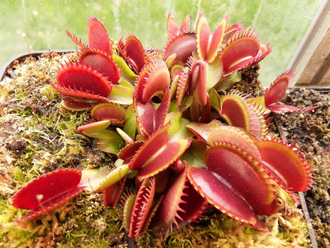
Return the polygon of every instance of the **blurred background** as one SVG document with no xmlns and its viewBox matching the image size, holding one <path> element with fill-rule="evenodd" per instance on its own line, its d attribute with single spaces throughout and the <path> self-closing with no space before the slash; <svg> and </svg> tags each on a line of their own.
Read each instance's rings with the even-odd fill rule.
<svg viewBox="0 0 330 248">
<path fill-rule="evenodd" d="M 76 49 L 75 44 L 67 37 L 65 30 L 69 31 L 87 43 L 87 30 L 86 21 L 88 16 L 95 16 L 101 21 L 104 17 L 104 22 L 111 38 L 118 40 L 128 32 L 134 33 L 144 45 L 149 45 L 153 47 L 163 47 L 166 41 L 166 21 L 168 12 L 172 13 L 180 24 L 186 15 L 191 14 L 194 24 L 199 12 L 204 12 L 208 20 L 212 33 L 216 28 L 225 14 L 229 16 L 229 24 L 240 22 L 246 27 L 253 26 L 261 41 L 269 42 L 274 51 L 261 62 L 260 78 L 263 84 L 267 86 L 280 74 L 286 69 L 323 0 L 217 0 L 191 0 L 187 1 L 171 0 L 165 1 L 143 0 L 138 1 L 126 0 L 34 0 L 8 1 L 0 0 L 0 17 L 1 21 L 0 30 L 0 68 L 12 57 L 29 51 L 25 36 L 32 50 Z"/>
</svg>

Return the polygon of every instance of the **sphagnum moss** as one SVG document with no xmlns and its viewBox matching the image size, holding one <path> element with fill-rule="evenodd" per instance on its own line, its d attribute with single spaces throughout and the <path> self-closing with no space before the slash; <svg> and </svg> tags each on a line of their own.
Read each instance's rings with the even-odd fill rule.
<svg viewBox="0 0 330 248">
<path fill-rule="evenodd" d="M 155 238 L 150 230 L 135 241 L 128 238 L 121 221 L 122 210 L 120 206 L 112 209 L 102 205 L 101 195 L 84 193 L 75 198 L 70 202 L 46 215 L 23 223 L 18 223 L 14 221 L 24 215 L 26 211 L 17 209 L 8 204 L 13 193 L 23 186 L 32 179 L 43 174 L 60 168 L 77 167 L 81 169 L 104 166 L 112 166 L 112 157 L 98 150 L 94 141 L 77 133 L 75 129 L 86 121 L 87 115 L 82 112 L 69 113 L 60 107 L 60 95 L 48 85 L 55 81 L 56 71 L 60 63 L 72 60 L 76 53 L 60 55 L 56 53 L 48 53 L 39 58 L 27 57 L 23 63 L 15 62 L 8 72 L 9 77 L 5 77 L 0 84 L 1 95 L 0 100 L 0 139 L 1 143 L 0 164 L 0 179 L 1 187 L 0 210 L 0 243 L 2 247 L 78 247 L 107 247 L 111 246 L 126 247 L 131 245 L 141 247 L 153 246 L 166 247 L 282 247 L 290 245 L 307 247 L 309 242 L 307 238 L 307 229 L 303 219 L 301 211 L 292 204 L 288 204 L 280 213 L 263 218 L 271 233 L 262 233 L 251 227 L 246 227 L 241 223 L 223 214 L 211 212 L 207 213 L 200 220 L 198 224 L 193 223 L 183 230 L 174 230 L 164 239 Z"/>
</svg>

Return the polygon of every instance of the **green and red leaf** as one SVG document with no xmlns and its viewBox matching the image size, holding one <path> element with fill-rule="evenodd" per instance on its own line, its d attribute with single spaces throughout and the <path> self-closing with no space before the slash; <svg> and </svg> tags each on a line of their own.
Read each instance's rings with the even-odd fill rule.
<svg viewBox="0 0 330 248">
<path fill-rule="evenodd" d="M 210 43 L 208 48 L 207 59 L 208 63 L 212 63 L 217 56 L 224 37 L 224 36 L 228 21 L 228 17 L 226 15 L 221 22 L 216 30 L 211 37 Z"/>
<path fill-rule="evenodd" d="M 126 109 L 119 105 L 114 103 L 102 103 L 95 106 L 94 106 L 91 112 L 91 116 L 97 121 L 109 120 L 111 124 L 121 124 L 125 121 L 126 117 Z"/>
<path fill-rule="evenodd" d="M 160 128 L 150 136 L 149 137 L 140 148 L 136 154 L 133 158 L 129 166 L 131 170 L 137 170 L 141 168 L 145 165 L 145 162 L 150 159 L 149 158 L 155 154 L 165 146 L 169 140 L 169 124 L 166 125 Z"/>
<path fill-rule="evenodd" d="M 77 169 L 62 169 L 45 174 L 35 179 L 26 185 L 22 188 L 13 196 L 12 201 L 12 205 L 17 208 L 28 209 L 34 209 L 53 198 L 72 190 L 76 189 L 81 179 L 81 171 Z"/>
<path fill-rule="evenodd" d="M 252 134 L 257 137 L 261 137 L 265 135 L 266 129 L 266 124 L 265 120 L 262 115 L 262 108 L 260 108 L 256 105 L 249 103 L 241 96 L 237 94 L 229 94 L 231 95 L 226 95 L 222 97 L 220 116 L 226 121 L 229 125 L 243 128 L 244 129 Z"/>
<path fill-rule="evenodd" d="M 267 173 L 279 184 L 284 188 L 291 191 L 306 191 L 311 183 L 311 174 L 309 166 L 303 158 L 302 160 L 302 155 L 293 149 L 293 145 L 290 146 L 283 142 L 272 140 L 263 140 L 255 142 L 257 147 L 258 147 L 262 160 L 264 166 Z"/>
<path fill-rule="evenodd" d="M 147 219 L 149 212 L 151 208 L 155 192 L 155 178 L 150 178 L 152 179 L 145 179 L 140 187 L 135 200 L 131 211 L 132 211 L 130 219 L 129 228 L 129 232 L 128 236 L 137 238 L 137 237 L 141 232 L 145 222 Z"/>
<path fill-rule="evenodd" d="M 206 200 L 213 206 L 222 212 L 226 214 L 235 219 L 253 226 L 259 230 L 264 231 L 268 231 L 264 223 L 258 219 L 250 205 L 246 201 L 233 187 L 221 177 L 215 173 L 203 168 L 189 167 L 188 170 L 188 177 L 190 182 L 197 192 Z"/>
<path fill-rule="evenodd" d="M 22 222 L 28 220 L 41 216 L 50 212 L 62 206 L 67 202 L 73 198 L 81 193 L 84 189 L 85 188 L 78 187 L 71 190 L 65 192 L 57 196 L 46 201 L 41 204 L 31 212 L 26 215 L 22 218 L 18 220 L 18 222 Z"/>
<path fill-rule="evenodd" d="M 170 12 L 167 17 L 167 21 L 166 25 L 167 31 L 169 38 L 173 38 L 177 36 L 179 29 L 176 21 L 174 17 Z"/>
<path fill-rule="evenodd" d="M 173 163 L 183 154 L 190 144 L 190 139 L 170 140 L 170 123 L 169 123 L 162 127 L 149 137 L 140 148 L 132 159 L 129 166 L 131 170 L 139 170 L 138 178 L 142 179 L 153 176 L 169 167 Z"/>
<path fill-rule="evenodd" d="M 259 41 L 254 34 L 250 32 L 246 32 L 241 35 L 236 37 L 230 41 L 228 45 L 221 51 L 220 57 L 223 63 L 224 74 L 226 75 L 243 68 L 255 62 L 255 59 L 259 52 L 260 48 Z"/>
<path fill-rule="evenodd" d="M 210 89 L 211 89 L 218 83 L 221 78 L 223 70 L 222 69 L 222 63 L 218 57 L 211 63 L 207 63 L 201 60 L 197 60 L 193 65 L 192 70 L 192 75 L 191 90 L 195 99 L 199 105 L 204 106 L 207 104 L 208 93 Z"/>
<path fill-rule="evenodd" d="M 136 141 L 127 145 L 123 148 L 121 150 L 118 154 L 118 158 L 119 158 L 125 161 L 129 161 L 135 154 L 140 148 L 143 144 L 143 141 Z"/>
<path fill-rule="evenodd" d="M 199 195 L 191 185 L 187 179 L 187 166 L 184 171 L 175 177 L 164 196 L 160 205 L 156 213 L 153 221 L 152 226 L 154 233 L 158 236 L 163 236 L 168 233 L 172 228 L 175 224 L 179 229 L 179 223 L 186 222 L 196 221 L 197 218 L 201 216 L 201 214 L 206 207 L 207 203 L 200 194 Z"/>
<path fill-rule="evenodd" d="M 120 52 L 120 53 L 127 63 L 129 64 L 136 74 L 138 74 L 146 63 L 146 58 L 144 49 L 142 44 L 138 38 L 133 34 L 128 34 L 120 39 L 118 42 L 118 48 Z"/>
<path fill-rule="evenodd" d="M 151 101 L 154 96 L 156 96 L 161 99 L 164 97 L 165 93 L 169 87 L 170 83 L 170 74 L 168 69 L 165 63 L 159 60 L 154 61 L 150 61 L 145 65 L 140 73 L 136 83 L 134 95 L 138 102 L 145 104 Z"/>
<path fill-rule="evenodd" d="M 107 80 L 113 84 L 116 84 L 119 80 L 121 76 L 121 71 L 120 71 L 118 66 L 115 62 L 111 56 L 111 55 L 106 53 L 101 50 L 95 49 L 83 49 L 79 57 L 81 63 L 92 68 L 102 74 Z"/>
<path fill-rule="evenodd" d="M 197 50 L 199 59 L 203 60 L 203 61 L 207 60 L 207 56 L 209 44 L 209 41 L 212 34 L 208 24 L 206 18 L 204 14 L 200 13 L 197 23 L 196 27 L 197 39 Z"/>
<path fill-rule="evenodd" d="M 193 132 L 197 137 L 199 139 L 205 142 L 206 142 L 210 134 L 211 133 L 215 130 L 222 126 L 222 123 L 217 120 L 212 120 L 211 122 L 207 123 L 192 122 L 185 126 L 189 129 L 189 130 Z"/>
<path fill-rule="evenodd" d="M 83 64 L 75 63 L 69 63 L 62 66 L 58 71 L 57 76 L 57 80 L 56 84 L 51 84 L 52 87 L 60 93 L 64 95 L 79 98 L 85 98 L 98 101 L 104 102 L 108 102 L 107 96 L 109 95 L 112 89 L 112 84 L 104 78 L 101 74 L 89 67 Z"/>
<path fill-rule="evenodd" d="M 115 207 L 115 206 L 119 200 L 125 185 L 126 179 L 126 177 L 123 178 L 123 179 L 116 183 L 106 188 L 102 191 L 103 204 L 104 206 Z"/>
<path fill-rule="evenodd" d="M 91 122 L 86 124 L 82 126 L 78 127 L 77 131 L 81 134 L 88 136 L 95 137 L 90 134 L 94 133 L 98 133 L 106 129 L 111 123 L 109 120 L 101 120 L 103 121 Z"/>
<path fill-rule="evenodd" d="M 206 162 L 207 168 L 215 174 L 218 175 L 228 183 L 234 190 L 240 194 L 253 209 L 256 214 L 271 214 L 277 212 L 278 208 L 275 203 L 274 189 L 267 175 L 263 169 L 259 161 L 244 150 L 237 146 L 227 142 L 216 141 L 210 144 L 206 152 Z"/>
<path fill-rule="evenodd" d="M 312 111 L 318 107 L 316 106 L 309 107 L 303 108 L 301 109 L 296 107 L 282 104 L 273 104 L 266 107 L 270 110 L 270 111 L 278 114 L 285 113 L 305 112 L 309 112 Z"/>
<path fill-rule="evenodd" d="M 87 190 L 98 193 L 103 191 L 124 179 L 129 170 L 128 164 L 124 164 L 120 166 L 115 168 L 103 167 L 104 168 L 94 169 L 94 171 L 88 177 L 83 180 L 82 179 L 81 185 L 87 187 Z"/>
<path fill-rule="evenodd" d="M 138 102 L 136 98 L 134 98 L 134 106 L 136 118 L 138 129 L 141 135 L 147 137 L 156 131 L 160 126 L 164 124 L 164 121 L 169 108 L 170 102 L 170 91 L 168 88 L 165 95 L 160 104 L 154 104 L 151 100 L 145 104 Z"/>
<path fill-rule="evenodd" d="M 87 45 L 83 43 L 82 43 L 81 39 L 78 39 L 77 36 L 76 36 L 68 31 L 67 29 L 66 32 L 68 36 L 75 44 L 84 49 L 87 49 L 88 47 L 88 45 Z"/>
<path fill-rule="evenodd" d="M 18 221 L 24 221 L 29 219 L 34 218 L 47 213 L 61 206 L 68 201 L 83 191 L 84 187 L 79 185 L 81 178 L 82 174 L 80 170 L 76 169 L 62 169 L 45 174 L 35 179 L 26 185 L 17 192 L 12 198 L 12 205 L 17 208 L 28 209 L 32 209 L 34 210 Z"/>
<path fill-rule="evenodd" d="M 61 105 L 66 109 L 72 111 L 79 111 L 86 110 L 90 108 L 90 103 L 78 100 L 74 99 L 76 98 L 67 97 L 67 98 L 62 100 Z"/>
<path fill-rule="evenodd" d="M 185 96 L 186 97 L 187 95 L 189 90 L 190 74 L 189 69 L 188 71 L 186 67 L 181 73 L 178 80 L 176 90 L 176 100 L 179 107 L 182 105 Z"/>
<path fill-rule="evenodd" d="M 193 93 L 194 101 L 199 104 L 197 105 L 204 106 L 207 104 L 208 93 L 207 92 L 207 80 L 206 67 L 206 63 L 201 60 L 197 60 L 192 69 L 192 75 L 193 73 L 192 82 L 192 87 L 196 87 L 192 89 Z"/>
<path fill-rule="evenodd" d="M 167 32 L 170 39 L 172 39 L 176 37 L 177 35 L 182 34 L 189 32 L 191 24 L 191 17 L 190 15 L 186 16 L 183 22 L 179 28 L 177 23 L 174 17 L 171 13 L 169 13 L 167 19 Z"/>
<path fill-rule="evenodd" d="M 196 39 L 196 35 L 194 34 L 182 34 L 169 41 L 165 49 L 165 60 L 173 54 L 176 54 L 176 59 L 181 62 L 185 64 L 196 49 L 197 42 Z"/>
<path fill-rule="evenodd" d="M 133 89 L 130 88 L 123 85 L 113 85 L 111 92 L 108 96 L 109 101 L 110 101 L 113 103 L 115 103 L 123 105 L 131 105 L 133 102 Z"/>
<path fill-rule="evenodd" d="M 283 73 L 276 78 L 274 82 L 270 85 L 270 87 L 265 90 L 265 102 L 266 106 L 268 106 L 274 103 L 277 103 L 281 101 L 289 85 L 290 81 L 294 77 L 294 73 L 292 70 L 288 70 Z"/>
<path fill-rule="evenodd" d="M 276 78 L 274 82 L 270 85 L 270 87 L 266 89 L 264 97 L 265 101 L 265 105 L 271 112 L 278 113 L 304 112 L 308 112 L 313 110 L 318 107 L 315 106 L 313 107 L 308 107 L 301 109 L 297 108 L 297 107 L 280 104 L 280 102 L 285 94 L 290 82 L 294 76 L 294 71 L 290 70 L 287 70 Z"/>
<path fill-rule="evenodd" d="M 111 54 L 112 46 L 109 39 L 107 30 L 106 29 L 102 23 L 94 17 L 89 17 L 87 24 L 88 26 L 88 35 L 89 45 L 91 48 L 95 48 L 103 51 L 108 54 Z"/>
<path fill-rule="evenodd" d="M 237 23 L 232 25 L 226 29 L 224 37 L 224 41 L 227 41 L 237 33 L 243 30 L 244 29 L 244 25 L 240 23 Z"/>
<path fill-rule="evenodd" d="M 107 130 L 111 132 L 107 132 L 106 134 L 103 138 L 99 138 L 98 145 L 98 147 L 101 151 L 117 155 L 124 146 L 125 145 L 124 141 L 119 134 L 113 131 L 109 130 Z"/>
<path fill-rule="evenodd" d="M 146 178 L 155 175 L 169 167 L 172 164 L 182 155 L 189 146 L 191 141 L 191 140 L 187 139 L 185 140 L 171 141 L 169 142 L 159 151 L 151 157 L 149 155 L 149 160 L 145 162 L 143 167 L 139 170 L 138 177 L 140 179 Z"/>
<path fill-rule="evenodd" d="M 213 63 L 214 59 L 217 57 L 219 49 L 222 43 L 224 36 L 228 20 L 227 16 L 222 20 L 215 32 L 212 34 L 211 32 L 205 16 L 202 14 L 200 14 L 197 23 L 197 50 L 199 59 L 200 59 L 209 63 Z"/>
<path fill-rule="evenodd" d="M 244 132 L 240 129 L 236 127 L 227 126 L 221 125 L 222 126 L 218 127 L 209 133 L 206 140 L 210 144 L 217 142 L 224 142 L 229 143 L 232 145 L 234 145 L 243 150 L 251 156 L 257 161 L 261 161 L 261 158 L 258 149 L 254 143 L 254 140 L 250 139 L 250 137 Z"/>
</svg>

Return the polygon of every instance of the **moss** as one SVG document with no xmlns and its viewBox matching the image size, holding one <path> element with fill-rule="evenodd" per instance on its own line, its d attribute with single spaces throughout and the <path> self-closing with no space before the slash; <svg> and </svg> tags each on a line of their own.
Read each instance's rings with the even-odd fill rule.
<svg viewBox="0 0 330 248">
<path fill-rule="evenodd" d="M 96 142 L 77 133 L 75 129 L 88 119 L 88 115 L 84 112 L 68 112 L 61 107 L 59 94 L 48 85 L 55 80 L 56 69 L 61 62 L 71 60 L 76 54 L 68 54 L 61 56 L 54 53 L 42 56 L 38 59 L 28 58 L 21 64 L 16 61 L 8 73 L 13 76 L 4 79 L 0 84 L 0 89 L 2 93 L 0 100 L 0 140 L 4 144 L 1 148 L 3 152 L 2 169 L 4 176 L 2 192 L 0 199 L 0 247 L 9 247 L 53 246 L 62 247 L 92 247 L 127 246 L 150 247 L 231 247 L 235 246 L 274 247 L 280 244 L 285 246 L 290 244 L 308 246 L 308 241 L 306 237 L 307 229 L 300 212 L 294 204 L 290 203 L 278 214 L 266 217 L 262 217 L 270 229 L 271 233 L 262 233 L 212 209 L 201 218 L 198 224 L 192 223 L 179 230 L 174 230 L 164 239 L 156 238 L 150 230 L 136 240 L 129 239 L 122 225 L 122 207 L 110 208 L 102 206 L 102 196 L 98 194 L 83 193 L 65 205 L 42 217 L 22 223 L 14 222 L 28 211 L 15 209 L 10 204 L 10 197 L 20 188 L 37 176 L 60 168 L 75 167 L 82 169 L 87 168 L 105 166 L 112 166 L 113 157 L 98 150 Z M 254 67 L 251 72 L 245 71 L 243 79 L 246 83 L 241 83 L 241 90 L 246 90 L 258 68 Z M 254 80 L 255 86 L 261 83 Z"/>
</svg>

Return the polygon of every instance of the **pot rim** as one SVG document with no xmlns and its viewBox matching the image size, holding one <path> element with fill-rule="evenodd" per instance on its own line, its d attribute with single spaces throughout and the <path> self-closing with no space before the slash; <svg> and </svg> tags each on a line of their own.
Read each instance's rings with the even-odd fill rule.
<svg viewBox="0 0 330 248">
<path fill-rule="evenodd" d="M 1 67 L 0 74 L 0 81 L 2 81 L 7 74 L 7 70 L 11 67 L 16 60 L 17 60 L 20 62 L 22 62 L 26 57 L 31 56 L 35 58 L 42 55 L 43 54 L 50 54 L 54 52 L 56 52 L 62 54 L 69 53 L 77 51 L 78 50 L 68 49 L 65 49 L 61 50 L 37 50 L 29 52 L 19 54 L 15 56 L 10 59 Z"/>
</svg>

